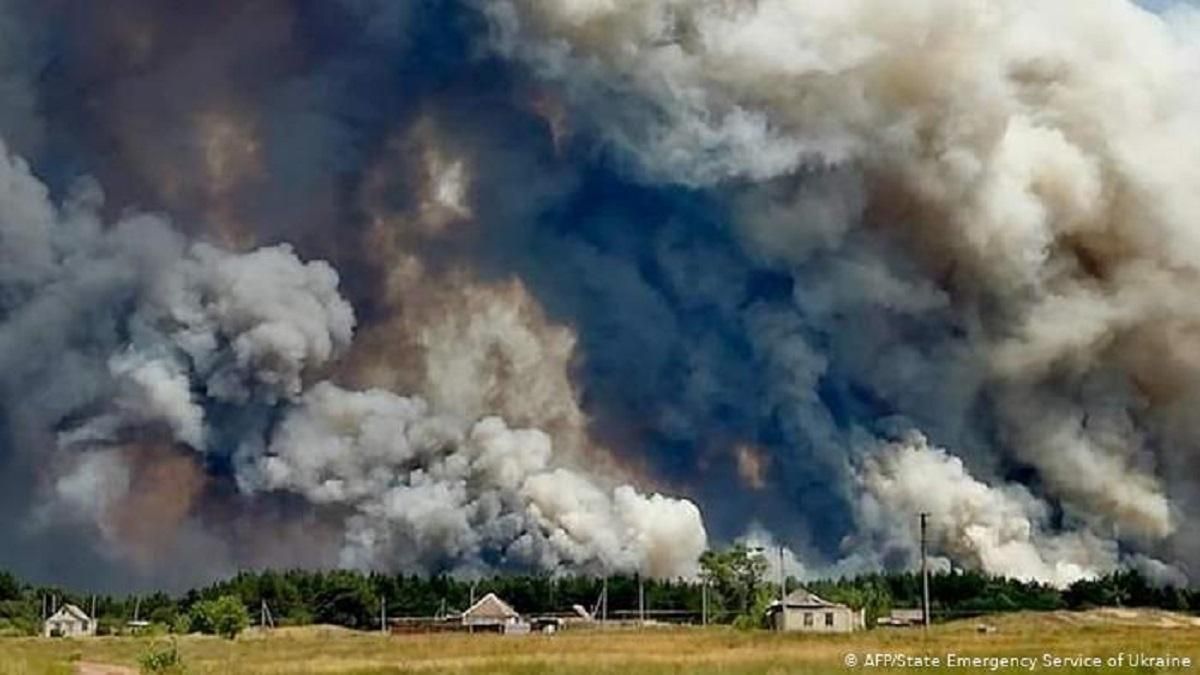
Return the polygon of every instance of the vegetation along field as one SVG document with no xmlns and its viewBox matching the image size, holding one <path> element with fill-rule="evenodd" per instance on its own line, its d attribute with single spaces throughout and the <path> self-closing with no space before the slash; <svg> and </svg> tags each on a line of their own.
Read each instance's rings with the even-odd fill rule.
<svg viewBox="0 0 1200 675">
<path fill-rule="evenodd" d="M 883 629 L 843 636 L 781 635 L 758 630 L 742 631 L 726 627 L 562 632 L 552 636 L 508 636 L 456 634 L 389 636 L 318 626 L 279 629 L 266 635 L 250 630 L 233 641 L 207 636 L 188 636 L 177 639 L 183 668 L 190 673 L 609 673 L 625 675 L 648 673 L 717 673 L 978 672 L 991 669 L 987 662 L 947 667 L 945 660 L 949 654 L 969 657 L 1034 657 L 1038 672 L 1191 672 L 1200 657 L 1200 619 L 1159 611 L 1107 609 L 1084 612 L 1017 613 L 1000 617 L 957 621 L 933 627 L 927 635 L 919 629 Z M 166 638 L 111 638 L 72 640 L 9 638 L 0 640 L 0 671 L 3 675 L 54 673 L 121 674 L 137 672 L 140 657 Z M 1137 665 L 1117 668 L 1072 667 L 1067 658 L 1115 656 L 1121 654 L 1176 658 L 1174 666 Z M 944 661 L 939 668 L 869 667 L 866 659 L 877 653 L 938 657 Z M 1043 654 L 1065 659 L 1059 668 L 1046 668 Z M 1007 666 L 993 672 L 1029 672 L 1024 666 Z M 854 668 L 847 665 L 847 654 L 857 658 Z M 1191 658 L 1192 668 L 1179 664 L 1181 658 Z M 995 629 L 981 633 L 981 622 Z"/>
</svg>

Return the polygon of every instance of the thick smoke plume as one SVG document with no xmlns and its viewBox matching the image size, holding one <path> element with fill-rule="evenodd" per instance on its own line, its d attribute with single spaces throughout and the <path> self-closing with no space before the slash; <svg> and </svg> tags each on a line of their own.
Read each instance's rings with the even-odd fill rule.
<svg viewBox="0 0 1200 675">
<path fill-rule="evenodd" d="M 861 311 L 863 305 L 879 315 L 867 325 L 888 333 L 858 341 L 891 344 L 881 354 L 892 357 L 910 322 L 944 323 L 959 335 L 944 352 L 870 364 L 871 379 L 898 378 L 886 403 L 914 426 L 939 413 L 926 407 L 922 390 L 936 371 L 960 371 L 947 382 L 975 403 L 965 414 L 990 418 L 989 438 L 948 434 L 988 482 L 972 479 L 958 460 L 935 461 L 945 480 L 916 485 L 925 472 L 907 470 L 928 452 L 890 461 L 857 449 L 864 484 L 911 513 L 921 506 L 904 497 L 933 491 L 980 493 L 947 504 L 994 512 L 995 522 L 957 524 L 976 534 L 951 534 L 946 553 L 992 570 L 1060 581 L 1113 565 L 1104 556 L 1064 557 L 1062 537 L 1041 537 L 1048 499 L 1083 521 L 1080 539 L 1118 537 L 1127 544 L 1196 562 L 1196 486 L 1190 466 L 1197 433 L 1185 412 L 1200 390 L 1193 335 L 1200 249 L 1195 226 L 1198 124 L 1192 37 L 1128 2 L 845 2 L 636 0 L 632 2 L 499 0 L 487 4 L 500 50 L 526 60 L 541 76 L 561 82 L 579 114 L 647 182 L 721 188 L 737 195 L 733 210 L 750 247 L 780 267 L 803 269 L 825 256 L 831 276 L 794 292 L 807 316 Z M 1038 478 L 1037 495 L 1003 482 L 1004 465 L 1028 467 Z M 982 430 L 971 418 L 938 425 Z M 889 244 L 873 250 L 861 244 L 862 235 Z"/>
<path fill-rule="evenodd" d="M 94 188 L 58 210 L 24 163 L 4 153 L 4 248 L 37 255 L 9 261 L 4 270 L 11 312 L 3 334 L 16 345 L 7 357 L 41 348 L 35 341 L 19 344 L 17 331 L 37 329 L 65 333 L 61 353 L 45 352 L 20 362 L 31 378 L 76 390 L 77 399 L 48 419 L 29 419 L 31 435 L 58 429 L 52 469 L 39 519 L 92 522 L 115 553 L 153 564 L 154 552 L 140 549 L 155 535 L 169 539 L 174 533 L 143 524 L 131 531 L 130 519 L 147 522 L 137 511 L 146 507 L 178 528 L 188 517 L 202 482 L 192 474 L 193 463 L 169 448 L 186 446 L 206 456 L 199 461 L 228 463 L 243 493 L 284 492 L 301 496 L 314 505 L 348 507 L 339 564 L 370 569 L 485 571 L 497 565 L 551 570 L 636 571 L 665 576 L 689 573 L 707 542 L 698 511 L 692 504 L 656 495 L 645 497 L 626 485 L 611 485 L 556 462 L 549 435 L 535 429 L 512 430 L 498 416 L 479 419 L 478 406 L 467 409 L 468 417 L 438 416 L 425 402 L 378 390 L 351 392 L 325 381 L 308 388 L 306 381 L 350 348 L 356 318 L 338 290 L 338 274 L 324 261 L 302 262 L 286 244 L 236 254 L 202 243 L 189 243 L 158 218 L 139 215 L 105 230 L 95 213 L 100 198 Z M 35 401 L 54 392 L 28 382 Z M 92 382 L 78 381 L 83 364 Z"/>
<path fill-rule="evenodd" d="M 0 155 L 0 536 L 0 563 L 40 579 L 127 585 L 184 584 L 252 565 L 352 566 L 471 574 L 507 567 L 688 573 L 704 545 L 744 538 L 787 546 L 790 567 L 815 575 L 912 566 L 917 512 L 928 511 L 942 562 L 1059 583 L 1129 565 L 1176 582 L 1200 565 L 1197 402 L 1200 398 L 1200 233 L 1197 11 L 1178 3 L 1113 0 L 846 0 L 449 0 L 437 3 L 242 1 L 171 6 L 139 0 L 86 4 L 15 0 L 0 9 L 0 134 L 15 152 Z"/>
<path fill-rule="evenodd" d="M 552 466 L 553 452 L 550 437 L 537 429 L 510 429 L 501 418 L 488 417 L 469 425 L 431 414 L 427 403 L 382 391 L 350 392 L 322 382 L 307 392 L 300 406 L 284 417 L 266 455 L 257 461 L 259 488 L 295 490 L 318 504 L 352 504 L 358 513 L 349 520 L 348 543 L 342 554 L 342 564 L 432 570 L 447 562 L 479 565 L 485 554 L 500 555 L 510 564 L 541 569 L 639 570 L 654 575 L 673 575 L 692 569 L 706 542 L 698 511 L 693 505 L 656 495 L 646 498 L 625 485 L 606 489 L 581 472 Z"/>
<path fill-rule="evenodd" d="M 861 511 L 870 533 L 886 540 L 881 549 L 910 547 L 914 536 L 913 513 L 927 513 L 932 545 L 953 561 L 1003 575 L 1064 585 L 1110 571 L 1117 566 L 1116 546 L 1085 531 L 1053 532 L 1048 507 L 1022 486 L 1010 484 L 993 488 L 975 479 L 966 470 L 961 460 L 931 446 L 920 435 L 884 448 L 867 458 L 863 478 L 865 497 Z"/>
</svg>

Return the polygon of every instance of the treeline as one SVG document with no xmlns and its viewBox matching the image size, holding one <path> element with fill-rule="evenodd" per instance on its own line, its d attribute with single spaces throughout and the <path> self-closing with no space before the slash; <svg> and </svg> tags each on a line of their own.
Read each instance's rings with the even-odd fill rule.
<svg viewBox="0 0 1200 675">
<path fill-rule="evenodd" d="M 240 601 L 252 623 L 257 623 L 264 603 L 276 625 L 334 624 L 362 630 L 379 627 L 381 608 L 391 617 L 429 617 L 449 615 L 467 608 L 471 600 L 492 591 L 527 615 L 568 613 L 576 605 L 595 610 L 606 580 L 584 576 L 506 575 L 471 581 L 444 576 L 366 574 L 350 571 L 273 571 L 249 572 L 176 596 L 159 593 L 124 596 L 93 596 L 57 588 L 25 585 L 10 574 L 0 573 L 0 634 L 34 634 L 53 604 L 73 603 L 98 618 L 101 633 L 124 631 L 133 618 L 151 622 L 154 630 L 179 632 L 212 628 L 209 612 L 230 597 Z M 935 619 L 1026 610 L 1083 609 L 1108 606 L 1153 607 L 1179 611 L 1200 611 L 1200 590 L 1157 586 L 1135 571 L 1122 571 L 1096 580 L 1080 581 L 1066 589 L 958 570 L 931 575 L 931 604 Z M 636 617 L 641 586 L 649 616 L 698 623 L 706 603 L 709 622 L 756 625 L 766 605 L 779 595 L 778 581 L 767 578 L 759 563 L 745 564 L 736 549 L 706 563 L 701 580 L 653 580 L 618 574 L 607 579 L 609 618 Z M 872 574 L 846 579 L 807 582 L 804 586 L 821 597 L 865 609 L 870 623 L 894 608 L 919 608 L 922 584 L 917 573 Z M 791 578 L 789 590 L 801 585 Z"/>
<path fill-rule="evenodd" d="M 91 595 L 55 587 L 37 587 L 22 584 L 10 574 L 0 572 L 0 634 L 34 634 L 53 604 L 73 603 L 90 614 L 93 606 L 101 634 L 122 631 L 135 616 L 163 631 L 187 630 L 198 606 L 232 596 L 241 600 L 254 624 L 259 622 L 264 603 L 275 625 L 331 624 L 360 629 L 378 629 L 382 610 L 390 617 L 433 617 L 450 615 L 468 608 L 472 599 L 494 592 L 524 614 L 556 614 L 570 612 L 575 604 L 593 612 L 606 584 L 604 579 L 580 576 L 504 575 L 471 581 L 445 576 L 390 575 L 349 571 L 269 571 L 239 573 L 235 577 L 173 596 L 161 592 L 129 596 Z M 640 584 L 650 611 L 671 609 L 682 615 L 689 612 L 700 616 L 702 600 L 698 585 L 684 580 L 646 580 L 641 584 L 636 576 L 617 575 L 607 578 L 609 617 L 628 617 L 637 612 Z M 713 605 L 714 622 L 726 614 Z"/>
<path fill-rule="evenodd" d="M 1078 581 L 1064 589 L 1040 583 L 993 576 L 973 571 L 958 571 L 933 574 L 930 578 L 931 611 L 935 620 L 987 614 L 1027 611 L 1083 610 L 1108 607 L 1154 608 L 1182 612 L 1200 613 L 1200 590 L 1156 584 L 1137 571 L 1124 570 L 1096 579 Z M 886 615 L 892 608 L 920 608 L 922 589 L 920 574 L 912 573 L 894 574 L 870 574 L 848 579 L 808 582 L 805 587 L 824 598 L 867 610 L 868 618 Z"/>
</svg>

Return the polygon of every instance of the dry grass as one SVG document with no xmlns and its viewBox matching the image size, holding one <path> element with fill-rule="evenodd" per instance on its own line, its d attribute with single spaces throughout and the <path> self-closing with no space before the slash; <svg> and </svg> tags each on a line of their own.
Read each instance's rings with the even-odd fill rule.
<svg viewBox="0 0 1200 675">
<path fill-rule="evenodd" d="M 195 636 L 182 639 L 179 644 L 190 673 L 349 673 L 583 674 L 639 675 L 653 673 L 710 674 L 849 672 L 842 662 L 847 653 L 897 652 L 945 656 L 946 652 L 983 656 L 1091 655 L 1104 657 L 1130 651 L 1156 655 L 1188 656 L 1200 664 L 1200 620 L 1165 613 L 1104 611 L 1084 614 L 1061 613 L 1012 615 L 990 620 L 997 632 L 980 635 L 973 620 L 936 627 L 926 635 L 921 630 L 879 630 L 855 635 L 821 637 L 733 631 L 725 628 L 630 631 L 579 631 L 550 636 L 439 635 L 386 637 L 321 627 L 279 630 L 269 635 L 246 634 L 234 642 Z M 0 674 L 71 673 L 78 661 L 133 665 L 152 640 L 127 638 L 75 640 L 0 639 Z M 1099 672 L 1092 670 L 1039 668 L 1039 672 Z M 933 672 L 972 672 L 961 668 Z"/>
</svg>

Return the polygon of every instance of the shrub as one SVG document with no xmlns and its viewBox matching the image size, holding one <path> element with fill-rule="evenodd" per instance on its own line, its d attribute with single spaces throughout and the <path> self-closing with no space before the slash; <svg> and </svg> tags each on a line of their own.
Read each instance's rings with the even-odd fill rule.
<svg viewBox="0 0 1200 675">
<path fill-rule="evenodd" d="M 239 597 L 234 595 L 226 595 L 213 600 L 198 602 L 192 609 L 190 617 L 190 630 L 219 635 L 232 640 L 249 625 L 249 614 Z"/>
<path fill-rule="evenodd" d="M 0 637 L 19 637 L 37 635 L 39 634 L 40 625 L 34 621 L 24 617 L 4 618 L 0 617 Z"/>
<path fill-rule="evenodd" d="M 155 643 L 139 656 L 139 663 L 141 672 L 150 674 L 171 673 L 184 673 L 184 665 L 176 643 L 173 639 L 168 643 Z"/>
<path fill-rule="evenodd" d="M 170 627 L 172 633 L 178 635 L 185 635 L 192 631 L 191 625 L 192 623 L 189 615 L 181 613 L 176 616 Z"/>
</svg>

